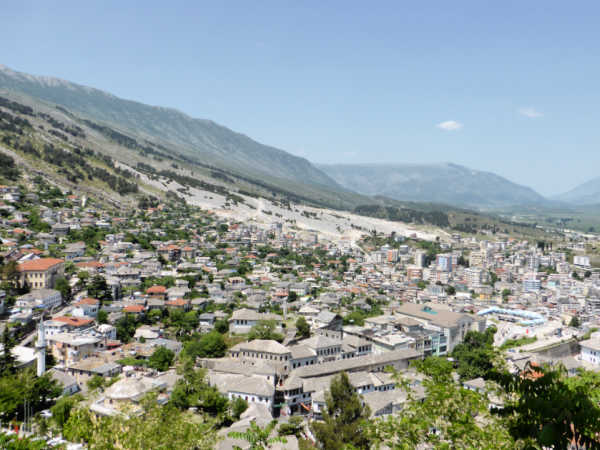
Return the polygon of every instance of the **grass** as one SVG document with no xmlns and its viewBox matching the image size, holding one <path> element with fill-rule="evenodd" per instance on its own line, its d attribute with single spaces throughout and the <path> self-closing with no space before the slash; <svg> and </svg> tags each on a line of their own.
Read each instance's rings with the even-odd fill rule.
<svg viewBox="0 0 600 450">
<path fill-rule="evenodd" d="M 500 350 L 505 350 L 531 344 L 537 341 L 537 337 L 533 336 L 535 337 L 524 337 L 517 339 L 510 339 L 500 346 Z"/>
</svg>

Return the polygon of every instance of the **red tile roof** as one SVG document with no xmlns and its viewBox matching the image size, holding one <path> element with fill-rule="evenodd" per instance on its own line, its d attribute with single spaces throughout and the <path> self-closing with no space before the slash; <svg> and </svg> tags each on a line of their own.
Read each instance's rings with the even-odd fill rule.
<svg viewBox="0 0 600 450">
<path fill-rule="evenodd" d="M 32 271 L 45 271 L 59 264 L 64 263 L 63 259 L 51 258 L 41 258 L 39 259 L 27 261 L 18 265 L 17 270 L 21 272 Z"/>
<path fill-rule="evenodd" d="M 161 285 L 154 285 L 146 290 L 146 293 L 149 294 L 162 294 L 166 293 L 166 287 Z"/>
<path fill-rule="evenodd" d="M 135 313 L 139 313 L 144 311 L 145 307 L 142 305 L 129 305 L 123 308 L 124 312 Z"/>
<path fill-rule="evenodd" d="M 78 302 L 74 304 L 76 305 L 96 305 L 100 303 L 98 299 L 92 298 L 85 298 L 81 300 Z"/>
<path fill-rule="evenodd" d="M 93 319 L 87 319 L 75 317 L 61 316 L 54 318 L 53 320 L 65 323 L 73 327 L 80 327 L 85 326 L 93 322 Z"/>
</svg>

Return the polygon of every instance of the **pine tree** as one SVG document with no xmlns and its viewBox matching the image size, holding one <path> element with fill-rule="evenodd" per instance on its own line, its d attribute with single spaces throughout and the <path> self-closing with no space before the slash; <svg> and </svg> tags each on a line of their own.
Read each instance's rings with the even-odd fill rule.
<svg viewBox="0 0 600 450">
<path fill-rule="evenodd" d="M 366 430 L 370 413 L 369 406 L 363 405 L 359 396 L 355 391 L 346 373 L 343 372 L 332 380 L 329 391 L 326 396 L 326 408 L 323 412 L 323 421 L 314 423 L 313 428 L 317 439 L 324 450 L 339 450 L 344 445 L 359 449 L 369 449 L 370 441 Z"/>
</svg>

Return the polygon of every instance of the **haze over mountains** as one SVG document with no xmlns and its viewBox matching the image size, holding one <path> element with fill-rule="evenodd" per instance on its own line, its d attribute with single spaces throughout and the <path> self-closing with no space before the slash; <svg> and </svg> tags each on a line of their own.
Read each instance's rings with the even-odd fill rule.
<svg viewBox="0 0 600 450">
<path fill-rule="evenodd" d="M 488 208 L 522 205 L 538 205 L 546 202 L 545 198 L 530 188 L 516 184 L 498 175 L 488 172 L 479 171 L 451 163 L 442 163 L 438 164 L 390 164 L 320 165 L 319 167 L 341 185 L 367 195 L 381 195 L 400 200 L 423 202 L 431 201 L 469 207 Z"/>
<path fill-rule="evenodd" d="M 596 205 L 600 204 L 600 176 L 584 183 L 565 193 L 557 196 L 553 199 L 566 203 L 584 206 L 589 205 Z"/>
<path fill-rule="evenodd" d="M 174 109 L 147 105 L 138 102 L 122 99 L 100 90 L 56 78 L 30 75 L 0 65 L 0 91 L 23 94 L 45 104 L 59 105 L 83 118 L 107 125 L 136 137 L 157 143 L 169 152 L 197 164 L 229 170 L 237 174 L 294 192 L 300 192 L 305 197 L 340 207 L 351 207 L 365 203 L 365 196 L 355 196 L 352 192 L 370 196 L 386 197 L 402 201 L 443 203 L 463 207 L 489 209 L 513 206 L 545 205 L 551 202 L 530 188 L 514 183 L 494 173 L 474 170 L 451 163 L 431 164 L 395 164 L 391 165 L 357 164 L 316 165 L 305 159 L 276 148 L 256 142 L 250 138 L 209 120 L 196 119 Z M 554 199 L 573 204 L 599 203 L 600 179 L 590 182 Z"/>
</svg>

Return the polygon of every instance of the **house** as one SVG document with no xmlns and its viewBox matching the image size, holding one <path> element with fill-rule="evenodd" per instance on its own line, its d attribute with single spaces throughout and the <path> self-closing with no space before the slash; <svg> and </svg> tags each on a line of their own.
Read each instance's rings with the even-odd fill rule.
<svg viewBox="0 0 600 450">
<path fill-rule="evenodd" d="M 592 338 L 579 342 L 580 348 L 580 354 L 582 361 L 587 362 L 596 366 L 600 366 L 600 338 Z"/>
<path fill-rule="evenodd" d="M 86 248 L 86 244 L 83 242 L 77 242 L 75 243 L 66 244 L 65 248 L 63 252 L 67 261 L 71 261 L 83 256 L 84 256 Z"/>
<path fill-rule="evenodd" d="M 76 379 L 72 376 L 62 371 L 52 367 L 49 371 L 51 378 L 57 382 L 63 389 L 62 395 L 65 396 L 71 395 L 79 391 L 80 389 Z"/>
<path fill-rule="evenodd" d="M 64 260 L 55 258 L 40 258 L 28 261 L 22 263 L 17 266 L 17 270 L 19 273 L 19 284 L 22 286 L 27 285 L 34 289 L 53 289 L 57 279 L 64 276 Z"/>
<path fill-rule="evenodd" d="M 169 308 L 179 309 L 185 311 L 189 311 L 191 308 L 190 300 L 181 298 L 176 298 L 178 299 L 169 300 L 164 304 Z"/>
<path fill-rule="evenodd" d="M 167 294 L 167 289 L 165 286 L 159 285 L 155 285 L 150 287 L 146 290 L 146 294 L 154 298 L 158 298 L 164 300 L 166 300 Z"/>
<path fill-rule="evenodd" d="M 48 345 L 51 353 L 58 363 L 68 366 L 74 363 L 90 356 L 96 352 L 102 349 L 100 339 L 90 336 L 71 333 L 59 333 L 48 338 Z"/>
<path fill-rule="evenodd" d="M 288 371 L 288 363 L 291 359 L 291 351 L 285 346 L 273 340 L 264 340 L 258 339 L 252 341 L 239 343 L 229 349 L 229 355 L 234 358 L 243 358 L 258 359 L 275 362 L 284 363 L 284 371 Z"/>
<path fill-rule="evenodd" d="M 79 317 L 96 317 L 98 313 L 100 305 L 100 301 L 96 299 L 92 298 L 85 298 L 73 304 L 75 307 L 72 311 L 72 315 Z"/>
<path fill-rule="evenodd" d="M 253 326 L 257 325 L 260 321 L 273 320 L 279 324 L 282 320 L 282 317 L 278 315 L 269 313 L 261 313 L 247 308 L 243 308 L 233 312 L 232 316 L 229 320 L 230 324 L 230 331 L 237 333 L 248 333 Z"/>
<path fill-rule="evenodd" d="M 307 339 L 301 341 L 298 343 L 310 348 L 315 352 L 319 363 L 336 360 L 341 358 L 342 350 L 342 341 L 338 340 L 322 335 L 315 335 Z"/>
<path fill-rule="evenodd" d="M 136 316 L 144 315 L 145 311 L 145 306 L 136 304 L 130 304 L 132 305 L 128 305 L 123 308 L 123 312 L 127 314 L 132 314 Z"/>
<path fill-rule="evenodd" d="M 104 392 L 104 396 L 94 403 L 90 404 L 90 410 L 96 414 L 102 416 L 112 416 L 120 414 L 126 411 L 133 413 L 142 412 L 138 402 L 148 393 L 163 389 L 167 386 L 163 381 L 146 377 L 139 378 L 135 377 L 126 377 L 119 380 L 109 387 Z M 159 397 L 159 401 L 167 400 L 166 398 L 160 399 Z"/>
<path fill-rule="evenodd" d="M 16 302 L 16 306 L 25 309 L 49 309 L 58 306 L 62 303 L 62 297 L 60 292 L 53 289 L 38 289 L 32 291 L 17 298 Z"/>
<path fill-rule="evenodd" d="M 211 373 L 208 378 L 210 385 L 214 386 L 231 400 L 237 398 L 241 398 L 250 404 L 261 404 L 268 408 L 272 413 L 275 402 L 275 387 L 273 383 L 260 376 L 251 375 L 216 373 Z"/>
<path fill-rule="evenodd" d="M 439 353 L 451 353 L 456 345 L 462 342 L 467 332 L 472 330 L 482 332 L 484 331 L 486 319 L 469 314 L 459 313 L 437 307 L 431 304 L 404 303 L 394 310 L 397 315 L 412 318 L 429 328 L 441 330 L 446 339 L 446 346 L 439 349 Z"/>
</svg>

